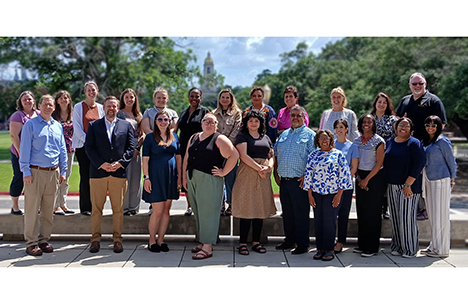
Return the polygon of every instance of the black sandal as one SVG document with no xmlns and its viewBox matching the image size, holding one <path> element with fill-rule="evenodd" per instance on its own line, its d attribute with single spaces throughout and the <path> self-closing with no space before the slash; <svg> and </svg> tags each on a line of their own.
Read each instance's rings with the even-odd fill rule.
<svg viewBox="0 0 468 304">
<path fill-rule="evenodd" d="M 245 245 L 240 245 L 238 248 L 238 250 L 239 254 L 244 255 L 249 255 L 249 251 L 247 246 Z"/>
<path fill-rule="evenodd" d="M 324 257 L 325 253 L 324 251 L 320 250 L 313 256 L 314 261 L 315 260 L 320 260 Z"/>
<path fill-rule="evenodd" d="M 257 244 L 253 246 L 252 245 L 252 250 L 258 253 L 262 253 L 260 254 L 266 253 L 266 249 L 264 248 L 262 244 L 259 243 Z"/>
</svg>

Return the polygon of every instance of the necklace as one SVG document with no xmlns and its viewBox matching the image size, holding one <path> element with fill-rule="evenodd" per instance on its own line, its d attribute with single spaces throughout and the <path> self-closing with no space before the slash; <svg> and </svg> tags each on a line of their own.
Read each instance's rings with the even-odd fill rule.
<svg viewBox="0 0 468 304">
<path fill-rule="evenodd" d="M 365 145 L 372 137 L 367 138 L 363 136 L 361 136 L 362 143 Z"/>
</svg>

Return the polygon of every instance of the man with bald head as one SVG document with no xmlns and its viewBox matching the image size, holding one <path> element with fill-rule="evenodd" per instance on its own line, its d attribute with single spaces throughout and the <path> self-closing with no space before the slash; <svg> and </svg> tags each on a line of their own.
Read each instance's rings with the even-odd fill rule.
<svg viewBox="0 0 468 304">
<path fill-rule="evenodd" d="M 414 127 L 414 131 L 413 136 L 421 140 L 422 140 L 425 133 L 424 120 L 431 115 L 437 115 L 442 121 L 442 128 L 444 128 L 447 123 L 446 112 L 443 104 L 439 97 L 431 93 L 427 89 L 427 83 L 423 73 L 416 72 L 411 75 L 409 81 L 409 86 L 412 93 L 402 98 L 396 110 L 396 115 L 400 117 L 407 117 L 412 120 Z M 418 209 L 417 220 L 424 220 L 428 218 L 424 200 L 421 198 L 418 204 Z"/>
<path fill-rule="evenodd" d="M 413 136 L 421 140 L 423 137 L 425 131 L 424 124 L 424 120 L 431 115 L 436 115 L 440 117 L 444 127 L 447 123 L 446 112 L 443 104 L 439 97 L 431 93 L 427 89 L 427 81 L 422 73 L 417 72 L 410 75 L 409 86 L 412 93 L 402 98 L 396 110 L 396 115 L 400 117 L 406 116 L 411 119 L 414 125 L 414 132 Z"/>
</svg>

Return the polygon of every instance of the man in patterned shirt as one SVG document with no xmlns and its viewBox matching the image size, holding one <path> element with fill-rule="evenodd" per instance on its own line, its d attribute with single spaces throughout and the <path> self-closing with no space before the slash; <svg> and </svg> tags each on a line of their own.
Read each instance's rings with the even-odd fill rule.
<svg viewBox="0 0 468 304">
<path fill-rule="evenodd" d="M 283 222 L 285 237 L 284 242 L 275 247 L 280 250 L 295 248 L 291 254 L 300 254 L 308 252 L 309 242 L 309 234 L 310 208 L 307 191 L 302 189 L 304 178 L 304 174 L 309 154 L 315 150 L 313 143 L 314 143 L 315 132 L 304 125 L 305 109 L 297 105 L 291 108 L 290 117 L 291 127 L 283 132 L 276 142 L 274 147 L 275 157 L 274 178 L 280 189 L 280 197 L 283 213 Z"/>
</svg>

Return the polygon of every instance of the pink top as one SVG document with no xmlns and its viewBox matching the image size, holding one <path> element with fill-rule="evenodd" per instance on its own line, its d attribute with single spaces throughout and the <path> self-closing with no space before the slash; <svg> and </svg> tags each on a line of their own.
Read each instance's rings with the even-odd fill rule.
<svg viewBox="0 0 468 304">
<path fill-rule="evenodd" d="M 290 118 L 290 109 L 286 107 L 283 108 L 278 111 L 278 130 L 283 130 L 287 129 L 291 127 Z M 304 122 L 307 127 L 308 127 L 309 123 L 309 118 L 307 113 L 305 110 L 305 115 Z"/>
<path fill-rule="evenodd" d="M 19 110 L 18 110 L 11 115 L 7 122 L 9 123 L 13 121 L 15 122 L 19 122 L 23 124 L 27 122 L 31 118 L 26 115 L 23 111 Z M 18 152 L 12 143 L 10 150 L 16 157 L 20 157 L 19 156 Z M 38 116 L 40 113 L 40 111 L 36 109 L 35 111 Z M 21 137 L 21 132 L 20 130 L 19 137 L 20 139 Z"/>
</svg>

